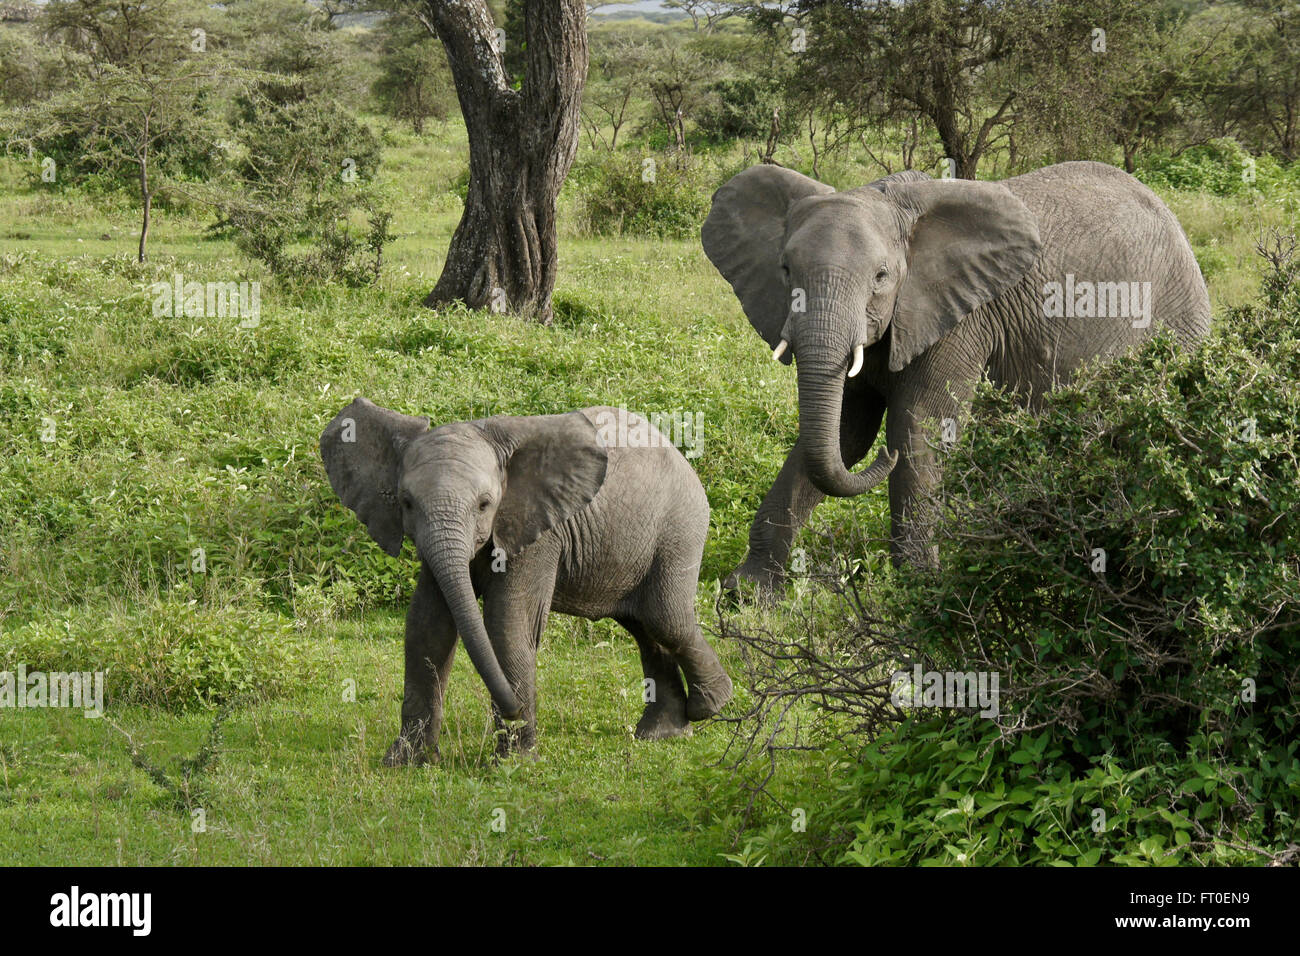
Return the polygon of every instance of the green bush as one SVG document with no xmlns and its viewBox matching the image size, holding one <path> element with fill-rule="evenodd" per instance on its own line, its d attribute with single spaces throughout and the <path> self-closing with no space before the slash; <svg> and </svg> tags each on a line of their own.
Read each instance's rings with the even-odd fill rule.
<svg viewBox="0 0 1300 956">
<path fill-rule="evenodd" d="M 1188 753 L 1167 753 L 1162 764 L 1131 769 L 1109 755 L 1076 772 L 1063 759 L 1063 743 L 1048 730 L 1004 743 L 995 724 L 972 717 L 909 721 L 865 748 L 843 774 L 842 797 L 827 815 L 845 827 L 848 842 L 840 862 L 858 865 L 1240 865 L 1267 861 L 1245 845 L 1265 840 L 1262 823 L 1239 798 L 1239 786 L 1252 780 L 1251 770 L 1211 765 L 1202 739 Z"/>
<path fill-rule="evenodd" d="M 1288 178 L 1289 174 L 1269 155 L 1254 157 L 1231 137 L 1188 148 L 1175 155 L 1164 153 L 1153 156 L 1138 167 L 1137 175 L 1144 183 L 1155 188 L 1208 192 L 1217 195 L 1232 195 L 1253 190 L 1264 190 Z"/>
<path fill-rule="evenodd" d="M 1300 737 L 1300 268 L 1293 238 L 1272 236 L 1262 250 L 1272 263 L 1259 303 L 1227 313 L 1204 342 L 1181 349 L 1165 334 L 1127 356 L 1090 368 L 1027 412 L 1012 395 L 983 386 L 955 444 L 940 453 L 943 478 L 927 507 L 941 555 L 937 568 L 877 568 L 860 527 L 827 530 L 808 556 L 808 573 L 822 588 L 796 587 L 794 627 L 727 626 L 723 632 L 746 647 L 752 741 L 780 738 L 782 746 L 832 744 L 830 774 L 841 781 L 841 799 L 808 815 L 810 836 L 794 843 L 779 824 L 753 837 L 733 862 L 794 858 L 816 845 L 857 864 L 1196 863 L 1285 862 L 1300 853 Z M 893 674 L 917 665 L 927 671 L 998 676 L 996 707 L 953 708 L 923 718 L 896 696 Z M 806 741 L 782 720 L 800 697 L 819 708 L 820 730 Z"/>
<path fill-rule="evenodd" d="M 596 157 L 574 168 L 569 180 L 576 191 L 582 230 L 590 234 L 649 236 L 663 238 L 694 238 L 709 211 L 713 190 L 725 180 L 712 163 L 698 158 L 661 153 L 643 155 L 631 152 L 617 152 Z"/>
<path fill-rule="evenodd" d="M 241 139 L 246 155 L 237 165 L 233 184 L 222 201 L 223 215 L 212 231 L 230 233 L 240 251 L 265 263 L 275 275 L 290 282 L 311 285 L 334 278 L 354 287 L 375 281 L 381 273 L 384 247 L 395 239 L 389 230 L 393 215 L 383 208 L 384 198 L 374 183 L 381 160 L 380 140 L 368 126 L 352 118 L 335 100 L 321 96 L 283 104 L 256 98 L 245 103 Z"/>
<path fill-rule="evenodd" d="M 301 684 L 308 678 L 309 656 L 281 615 L 251 609 L 205 607 L 194 601 L 163 601 L 140 609 L 107 614 L 100 609 L 69 609 L 7 630 L 3 637 L 0 670 L 15 671 L 20 663 L 30 671 L 104 671 L 106 705 L 143 704 L 178 711 L 211 706 L 235 699 L 262 699 Z"/>
<path fill-rule="evenodd" d="M 713 95 L 707 99 L 696 117 L 697 128 L 706 141 L 713 143 L 723 143 L 736 140 L 765 140 L 771 129 L 773 110 L 782 105 L 781 89 L 773 81 L 758 76 L 725 77 L 711 85 L 710 90 Z"/>
</svg>

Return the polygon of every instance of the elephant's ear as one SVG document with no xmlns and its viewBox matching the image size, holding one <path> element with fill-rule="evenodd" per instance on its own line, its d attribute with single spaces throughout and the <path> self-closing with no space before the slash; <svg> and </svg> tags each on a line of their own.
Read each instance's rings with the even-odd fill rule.
<svg viewBox="0 0 1300 956">
<path fill-rule="evenodd" d="M 890 370 L 896 373 L 936 342 L 970 312 L 998 297 L 1025 276 L 1041 252 L 1037 221 L 1029 209 L 1002 184 L 961 180 L 933 180 L 888 185 L 884 191 L 886 199 L 896 204 L 912 224 L 908 243 L 907 274 L 897 294 L 891 325 Z"/>
<path fill-rule="evenodd" d="M 752 325 L 771 348 L 777 347 L 789 311 L 790 300 L 781 269 L 781 258 L 787 210 L 792 203 L 808 196 L 835 192 L 832 188 L 789 169 L 766 164 L 752 167 L 736 175 L 715 192 L 710 213 L 702 227 L 701 238 L 706 255 L 732 287 Z"/>
<path fill-rule="evenodd" d="M 592 423 L 580 411 L 561 415 L 533 416 L 502 416 L 474 422 L 497 452 L 505 471 L 505 489 L 494 519 L 493 534 L 496 543 L 510 555 L 517 554 L 548 530 L 562 523 L 591 503 L 605 480 L 608 454 Z"/>
<path fill-rule="evenodd" d="M 410 440 L 429 429 L 429 419 L 404 415 L 375 405 L 364 397 L 357 397 L 328 424 L 320 439 L 320 451 L 331 486 L 344 505 L 356 513 L 376 542 L 391 556 L 400 554 L 403 541 L 402 515 L 397 496 L 402 451 Z"/>
</svg>

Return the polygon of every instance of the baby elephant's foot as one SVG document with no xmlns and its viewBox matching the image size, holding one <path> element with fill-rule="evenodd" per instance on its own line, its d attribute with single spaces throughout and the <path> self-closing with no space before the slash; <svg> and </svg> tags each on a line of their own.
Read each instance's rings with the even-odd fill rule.
<svg viewBox="0 0 1300 956">
<path fill-rule="evenodd" d="M 657 740 L 692 735 L 691 727 L 686 715 L 686 708 L 679 702 L 677 707 L 651 706 L 646 708 L 634 732 L 635 739 L 643 740 Z"/>
<path fill-rule="evenodd" d="M 427 763 L 432 755 L 435 760 L 438 756 L 437 747 L 429 748 L 422 743 L 399 736 L 390 747 L 383 759 L 383 765 L 390 768 L 406 766 L 421 766 Z"/>
<path fill-rule="evenodd" d="M 537 759 L 535 728 L 523 723 L 499 726 L 496 735 L 495 755 L 498 761 L 512 757 L 520 757 L 526 759 Z"/>
<path fill-rule="evenodd" d="M 719 669 L 717 675 L 706 680 L 688 686 L 687 716 L 690 721 L 700 721 L 716 715 L 731 698 L 733 694 L 733 685 L 726 672 Z"/>
</svg>

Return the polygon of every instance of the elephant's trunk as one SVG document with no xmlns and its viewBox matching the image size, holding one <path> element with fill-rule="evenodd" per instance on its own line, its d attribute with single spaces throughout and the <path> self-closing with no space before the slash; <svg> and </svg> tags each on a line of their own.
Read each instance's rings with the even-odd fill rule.
<svg viewBox="0 0 1300 956">
<path fill-rule="evenodd" d="M 488 637 L 473 589 L 468 568 L 469 560 L 468 549 L 441 541 L 420 549 L 442 592 L 470 658 L 501 714 L 508 719 L 517 719 L 522 708 L 501 667 Z"/>
<path fill-rule="evenodd" d="M 844 324 L 832 315 L 820 324 L 813 315 L 805 327 L 822 332 L 800 336 L 796 358 L 800 423 L 800 443 L 804 450 L 804 461 L 810 480 L 824 495 L 848 497 L 864 493 L 887 479 L 897 460 L 897 455 L 882 450 L 873 464 L 863 472 L 853 473 L 846 467 L 842 457 L 840 436 L 841 414 L 845 381 L 851 355 L 860 343 L 828 331 Z"/>
</svg>

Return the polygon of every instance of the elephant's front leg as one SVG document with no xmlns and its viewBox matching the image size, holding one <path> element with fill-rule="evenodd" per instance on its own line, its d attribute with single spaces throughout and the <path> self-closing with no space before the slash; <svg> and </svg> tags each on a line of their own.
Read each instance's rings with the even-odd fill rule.
<svg viewBox="0 0 1300 956">
<path fill-rule="evenodd" d="M 483 592 L 484 624 L 501 667 L 522 706 L 518 719 L 507 722 L 493 704 L 497 757 L 505 757 L 511 753 L 532 751 L 536 744 L 536 654 L 549 614 L 558 563 L 558 553 L 554 553 L 551 542 L 541 542 L 509 560 L 503 571 L 485 573 Z"/>
<path fill-rule="evenodd" d="M 902 389 L 899 402 L 891 412 L 886 431 L 888 448 L 899 451 L 899 459 L 889 478 L 891 521 L 891 555 L 894 563 L 936 567 L 938 563 L 938 550 L 932 539 L 938 504 L 936 494 L 942 475 L 942 448 L 946 440 L 954 439 L 973 390 L 972 378 L 968 376 L 949 384 L 947 390 Z"/>
<path fill-rule="evenodd" d="M 384 764 L 391 767 L 425 762 L 431 750 L 436 757 L 446 684 L 451 671 L 457 635 L 453 619 L 430 570 L 422 565 L 416 589 L 407 614 L 405 636 L 405 676 L 400 732 L 384 758 Z"/>
<path fill-rule="evenodd" d="M 825 497 L 809 480 L 805 465 L 803 439 L 799 438 L 789 454 L 776 480 L 761 504 L 750 529 L 748 555 L 726 580 L 725 587 L 734 591 L 742 581 L 756 584 L 762 594 L 771 596 L 783 589 L 786 576 L 786 564 L 794 536 L 807 521 L 815 507 Z M 844 393 L 840 431 L 840 451 L 846 466 L 851 468 L 864 458 L 876 439 L 885 410 L 885 401 L 875 393 Z"/>
</svg>

